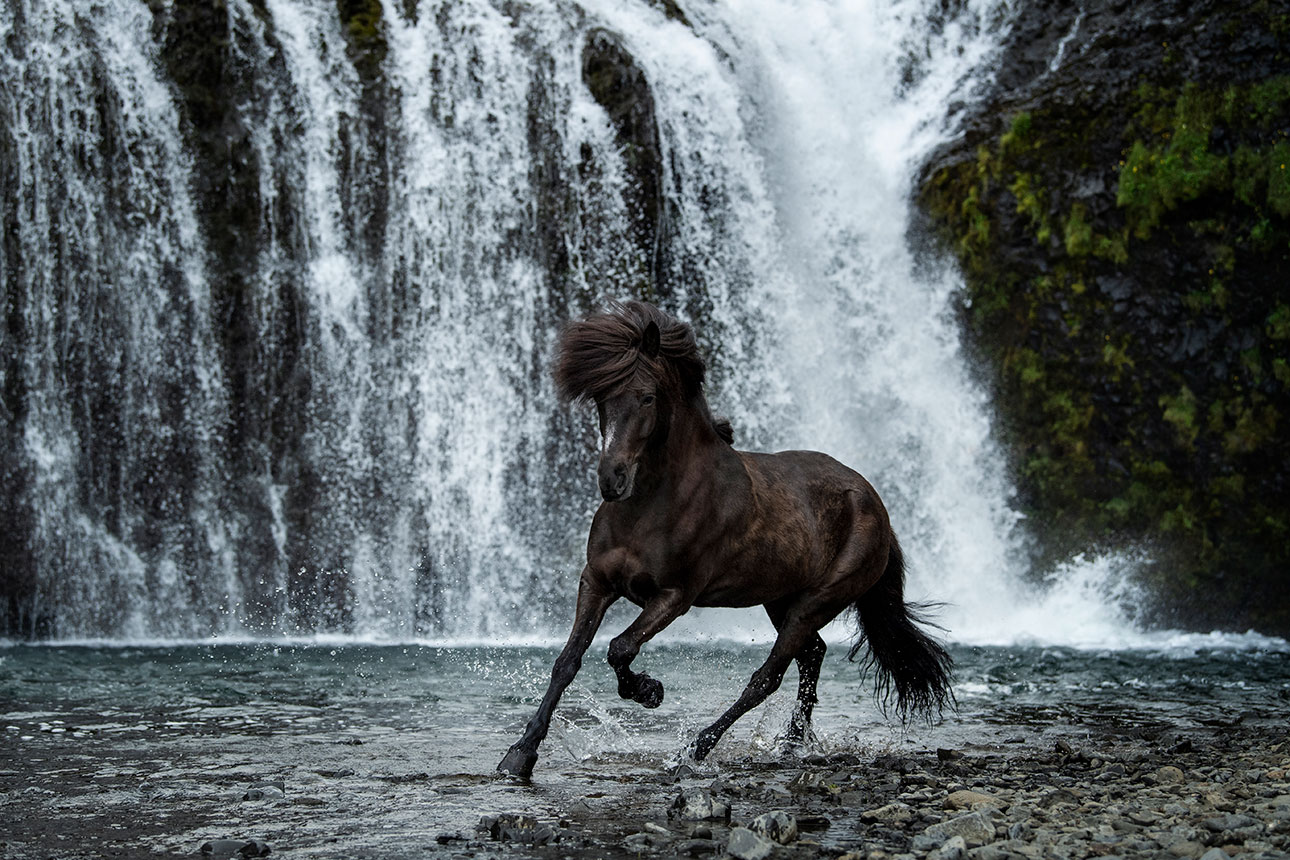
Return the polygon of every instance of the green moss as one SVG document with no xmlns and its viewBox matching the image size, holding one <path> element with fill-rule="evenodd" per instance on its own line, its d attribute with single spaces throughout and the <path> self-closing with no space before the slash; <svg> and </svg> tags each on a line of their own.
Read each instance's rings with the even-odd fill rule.
<svg viewBox="0 0 1290 860">
<path fill-rule="evenodd" d="M 1283 303 L 1278 303 L 1273 311 L 1268 316 L 1266 320 L 1266 331 L 1269 337 L 1275 340 L 1285 340 L 1290 339 L 1290 307 Z"/>
<path fill-rule="evenodd" d="M 1271 149 L 1266 162 L 1267 178 L 1267 202 L 1270 208 L 1282 218 L 1290 218 L 1290 143 L 1283 140 Z"/>
<path fill-rule="evenodd" d="M 1016 211 L 1027 216 L 1038 243 L 1046 245 L 1051 237 L 1052 230 L 1048 215 L 1048 210 L 1043 189 L 1035 176 L 1029 173 L 1019 173 L 1009 188 L 1016 199 Z"/>
<path fill-rule="evenodd" d="M 347 42 L 350 57 L 363 80 L 369 82 L 376 80 L 388 51 L 382 3 L 378 0 L 337 0 L 337 9 Z"/>
<path fill-rule="evenodd" d="M 1196 417 L 1198 403 L 1195 394 L 1185 385 L 1179 392 L 1173 395 L 1162 395 L 1157 402 L 1164 409 L 1162 417 L 1175 428 L 1180 442 L 1187 448 L 1193 448 L 1199 430 Z"/>
<path fill-rule="evenodd" d="M 992 371 L 1003 442 L 1012 453 L 1020 504 L 1038 529 L 1046 552 L 1078 551 L 1111 535 L 1157 539 L 1170 567 L 1157 569 L 1160 587 L 1176 589 L 1211 581 L 1218 570 L 1290 568 L 1290 551 L 1271 523 L 1290 525 L 1290 470 L 1280 465 L 1288 431 L 1279 410 L 1290 384 L 1290 308 L 1282 309 L 1290 232 L 1271 173 L 1290 152 L 1283 130 L 1290 126 L 1286 78 L 1235 87 L 1144 83 L 1115 101 L 1066 99 L 1008 115 L 993 140 L 975 141 L 958 163 L 943 163 L 923 185 L 922 203 L 963 263 L 966 280 L 963 318 L 969 345 Z"/>
<path fill-rule="evenodd" d="M 1084 204 L 1078 202 L 1073 204 L 1064 229 L 1064 242 L 1067 253 L 1073 256 L 1087 256 L 1093 252 L 1093 229 L 1086 219 L 1087 210 Z"/>
<path fill-rule="evenodd" d="M 999 152 L 1006 156 L 1009 152 L 1018 150 L 1031 144 L 1033 127 L 1032 118 L 1030 112 L 1020 112 L 1012 117 L 1008 129 L 1001 137 L 999 141 Z"/>
</svg>

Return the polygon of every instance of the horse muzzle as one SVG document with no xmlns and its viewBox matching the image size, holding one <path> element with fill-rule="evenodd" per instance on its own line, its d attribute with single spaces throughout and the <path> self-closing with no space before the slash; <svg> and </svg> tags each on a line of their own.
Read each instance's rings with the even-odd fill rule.
<svg viewBox="0 0 1290 860">
<path fill-rule="evenodd" d="M 599 487 L 604 501 L 609 502 L 621 501 L 631 496 L 634 486 L 634 479 L 638 464 L 620 462 L 612 464 L 602 461 L 598 471 Z"/>
</svg>

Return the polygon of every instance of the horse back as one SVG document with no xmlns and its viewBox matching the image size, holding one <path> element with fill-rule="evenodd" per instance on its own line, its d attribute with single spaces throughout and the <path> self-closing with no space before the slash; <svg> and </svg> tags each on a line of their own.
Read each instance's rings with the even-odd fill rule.
<svg viewBox="0 0 1290 860">
<path fill-rule="evenodd" d="M 887 514 L 875 490 L 863 476 L 824 453 L 810 451 L 790 451 L 771 454 L 736 451 L 746 476 L 745 499 L 728 498 L 733 516 L 714 515 L 714 521 L 728 532 L 721 544 L 726 550 L 711 557 L 711 580 L 696 605 L 752 605 L 805 589 L 823 588 L 852 576 L 852 568 L 860 568 L 863 554 L 884 545 L 890 530 Z M 759 582 L 760 586 L 749 591 L 749 582 Z"/>
</svg>

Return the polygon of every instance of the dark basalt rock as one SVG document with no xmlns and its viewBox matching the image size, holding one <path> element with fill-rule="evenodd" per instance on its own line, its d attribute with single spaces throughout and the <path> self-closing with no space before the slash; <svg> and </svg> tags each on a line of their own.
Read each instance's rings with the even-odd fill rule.
<svg viewBox="0 0 1290 860">
<path fill-rule="evenodd" d="M 663 164 L 653 96 L 644 73 L 616 34 L 596 28 L 588 34 L 582 57 L 582 78 L 595 99 L 609 115 L 630 181 L 624 193 L 627 210 L 632 220 L 632 238 L 646 267 L 642 294 L 665 294 L 662 272 L 666 269 L 662 256 L 664 249 L 664 200 L 662 190 Z"/>
<path fill-rule="evenodd" d="M 1277 584 L 1290 561 L 1290 466 L 1281 453 L 1290 439 L 1290 299 L 1284 290 L 1290 261 L 1290 86 L 1290 7 L 1283 3 L 1108 3 L 1031 3 L 1021 12 L 1000 60 L 997 84 L 956 140 L 931 156 L 920 178 L 918 196 L 928 223 L 916 242 L 933 235 L 960 260 L 966 281 L 960 311 L 966 341 L 998 406 L 999 422 L 1041 569 L 1064 557 L 1111 545 L 1146 544 L 1156 561 L 1143 574 L 1156 600 L 1150 617 L 1169 624 L 1290 631 L 1290 596 Z"/>
</svg>

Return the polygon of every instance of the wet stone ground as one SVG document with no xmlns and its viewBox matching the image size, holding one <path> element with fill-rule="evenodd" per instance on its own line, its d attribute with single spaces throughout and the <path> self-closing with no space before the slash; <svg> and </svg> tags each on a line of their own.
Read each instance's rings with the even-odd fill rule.
<svg viewBox="0 0 1290 860">
<path fill-rule="evenodd" d="M 1045 647 L 955 648 L 958 709 L 935 723 L 901 727 L 884 718 L 852 663 L 826 659 L 815 723 L 819 736 L 804 750 L 781 750 L 774 739 L 791 713 L 794 682 L 735 726 L 700 766 L 684 758 L 687 742 L 730 701 L 764 656 L 765 644 L 663 644 L 650 650 L 647 666 L 669 690 L 663 706 L 651 711 L 618 699 L 613 674 L 599 660 L 589 663 L 561 702 L 531 783 L 498 776 L 493 768 L 531 714 L 545 686 L 555 648 L 253 643 L 138 647 L 0 647 L 0 860 L 127 858 L 456 858 L 736 857 L 955 860 L 962 858 L 1266 858 L 1290 856 L 1290 653 L 1280 648 L 1184 648 L 1099 652 Z"/>
<path fill-rule="evenodd" d="M 1290 857 L 1290 739 L 1274 715 L 1185 730 L 1117 731 L 1114 726 L 1081 726 L 1078 735 L 1017 725 L 1015 737 L 948 748 L 855 749 L 826 755 L 773 752 L 731 758 L 717 766 L 661 765 L 653 756 L 604 755 L 579 763 L 541 764 L 532 784 L 484 773 L 430 773 L 416 769 L 416 747 L 437 742 L 430 735 L 320 724 L 317 731 L 267 732 L 231 715 L 228 725 L 172 726 L 173 731 L 97 721 L 89 713 L 42 720 L 28 712 L 26 724 L 9 724 L 0 738 L 0 858 L 261 856 L 374 858 L 605 857 L 613 856 L 895 858 L 1205 858 Z"/>
</svg>

